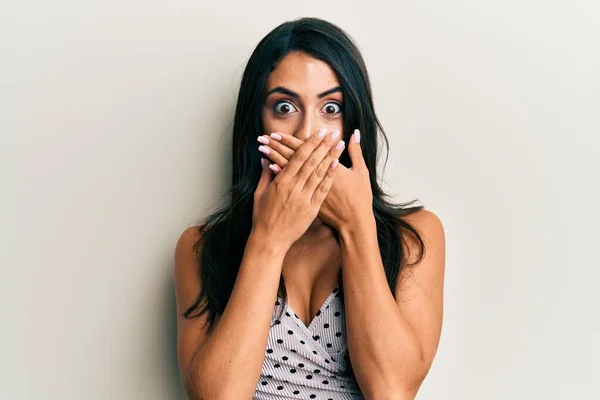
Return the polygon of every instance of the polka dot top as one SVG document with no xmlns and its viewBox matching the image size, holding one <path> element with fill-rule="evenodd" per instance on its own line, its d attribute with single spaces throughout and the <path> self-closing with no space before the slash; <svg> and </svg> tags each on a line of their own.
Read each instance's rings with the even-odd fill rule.
<svg viewBox="0 0 600 400">
<path fill-rule="evenodd" d="M 343 291 L 339 283 L 322 305 L 309 325 L 305 326 L 287 303 L 283 304 L 283 299 L 277 295 L 262 370 L 255 391 L 253 400 L 290 399 L 320 399 L 329 400 L 364 399 L 350 366 L 347 349 L 343 296 Z"/>
</svg>

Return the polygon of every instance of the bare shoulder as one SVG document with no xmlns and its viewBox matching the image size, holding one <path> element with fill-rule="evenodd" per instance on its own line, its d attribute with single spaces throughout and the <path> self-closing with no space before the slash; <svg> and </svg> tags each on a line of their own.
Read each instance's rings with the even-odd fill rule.
<svg viewBox="0 0 600 400">
<path fill-rule="evenodd" d="M 196 255 L 195 244 L 201 239 L 200 226 L 193 226 L 185 229 L 178 239 L 175 250 L 175 268 L 180 269 L 191 261 L 197 259 Z"/>
<path fill-rule="evenodd" d="M 440 218 L 433 212 L 429 210 L 423 209 L 404 216 L 401 218 L 416 229 L 419 233 L 423 241 L 425 253 L 432 252 L 444 252 L 445 246 L 445 232 L 443 224 Z M 405 234 L 404 237 L 409 248 L 409 252 L 411 259 L 410 264 L 416 259 L 419 253 L 419 242 L 413 235 Z"/>
</svg>

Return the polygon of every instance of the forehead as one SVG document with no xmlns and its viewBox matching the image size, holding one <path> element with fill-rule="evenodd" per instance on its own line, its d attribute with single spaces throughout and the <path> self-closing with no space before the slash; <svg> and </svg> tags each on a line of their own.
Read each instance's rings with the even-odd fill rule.
<svg viewBox="0 0 600 400">
<path fill-rule="evenodd" d="M 333 70 L 328 64 L 305 53 L 295 52 L 287 55 L 282 59 L 276 68 L 272 71 L 267 80 L 266 87 L 267 91 L 278 86 L 282 86 L 288 89 L 301 93 L 309 94 L 314 93 L 320 93 L 334 87 L 339 86 L 339 82 Z"/>
</svg>

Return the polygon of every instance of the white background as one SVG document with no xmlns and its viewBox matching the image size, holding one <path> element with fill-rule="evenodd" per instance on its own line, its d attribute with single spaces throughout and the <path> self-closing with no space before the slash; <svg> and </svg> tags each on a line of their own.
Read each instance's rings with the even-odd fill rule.
<svg viewBox="0 0 600 400">
<path fill-rule="evenodd" d="M 5 1 L 0 2 L 0 399 L 88 399 L 184 399 L 176 363 L 172 255 L 178 235 L 218 202 L 228 183 L 230 131 L 239 81 L 246 61 L 259 40 L 282 21 L 302 16 L 318 16 L 336 23 L 353 36 L 363 52 L 372 80 L 376 108 L 392 144 L 383 187 L 403 201 L 417 197 L 443 220 L 447 237 L 447 263 L 445 321 L 438 355 L 417 399 L 421 400 L 599 399 L 600 317 L 598 238 L 600 190 L 598 185 L 600 132 L 600 4 L 596 1 L 477 0 L 449 1 L 259 1 L 239 2 L 171 1 Z"/>
</svg>

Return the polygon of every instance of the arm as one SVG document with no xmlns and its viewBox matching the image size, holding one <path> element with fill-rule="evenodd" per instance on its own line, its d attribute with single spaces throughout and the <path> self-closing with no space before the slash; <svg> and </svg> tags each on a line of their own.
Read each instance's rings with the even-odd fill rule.
<svg viewBox="0 0 600 400">
<path fill-rule="evenodd" d="M 357 380 L 367 399 L 413 399 L 429 370 L 438 346 L 442 323 L 445 244 L 443 227 L 436 215 L 428 211 L 420 211 L 406 217 L 422 234 L 425 245 L 425 257 L 417 266 L 405 268 L 399 276 L 395 301 L 387 283 L 378 246 L 376 226 L 373 216 L 366 217 L 364 222 L 354 224 L 355 229 L 340 229 L 348 347 L 352 364 Z M 408 246 L 416 249 L 414 239 Z"/>
<path fill-rule="evenodd" d="M 174 274 L 177 308 L 178 344 L 178 360 L 183 383 L 189 398 L 193 400 L 206 399 L 252 399 L 263 363 L 269 329 L 284 257 L 286 253 L 286 249 L 261 239 L 266 237 L 257 232 L 252 232 L 247 243 L 237 278 L 229 301 L 211 334 L 207 336 L 206 321 L 206 314 L 189 320 L 182 315 L 186 308 L 193 303 L 200 292 L 200 283 L 197 272 L 197 256 L 191 247 L 200 238 L 196 228 L 189 228 L 182 234 L 177 243 L 175 254 Z"/>
</svg>

